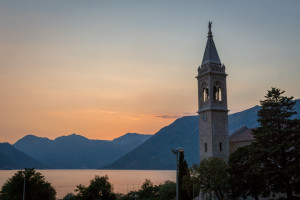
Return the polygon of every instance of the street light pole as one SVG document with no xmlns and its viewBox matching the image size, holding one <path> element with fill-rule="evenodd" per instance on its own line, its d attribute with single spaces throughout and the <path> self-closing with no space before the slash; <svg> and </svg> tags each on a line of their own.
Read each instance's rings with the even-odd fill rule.
<svg viewBox="0 0 300 200">
<path fill-rule="evenodd" d="M 179 171 L 178 167 L 179 169 L 179 165 L 178 161 L 179 163 L 178 154 L 179 152 L 183 152 L 184 151 L 183 148 L 179 147 L 174 150 L 175 149 L 171 149 L 171 151 L 174 152 L 172 153 L 176 155 L 176 200 L 179 200 Z"/>
<path fill-rule="evenodd" d="M 24 179 L 23 192 L 23 200 L 25 200 L 25 173 L 26 175 L 25 171 L 22 171 L 24 175 Z"/>
<path fill-rule="evenodd" d="M 176 151 L 176 167 L 177 165 L 176 174 L 176 200 L 180 199 L 179 198 L 179 177 L 178 166 L 179 168 L 178 163 L 178 151 Z"/>
</svg>

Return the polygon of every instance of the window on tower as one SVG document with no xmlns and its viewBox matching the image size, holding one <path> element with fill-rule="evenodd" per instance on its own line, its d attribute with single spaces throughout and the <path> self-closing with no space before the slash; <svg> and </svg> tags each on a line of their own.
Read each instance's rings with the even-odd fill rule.
<svg viewBox="0 0 300 200">
<path fill-rule="evenodd" d="M 219 146 L 220 152 L 222 152 L 222 143 L 220 141 Z"/>
<path fill-rule="evenodd" d="M 216 101 L 222 101 L 222 94 L 221 83 L 219 82 L 215 82 L 215 85 L 213 91 L 213 99 Z"/>
<path fill-rule="evenodd" d="M 203 90 L 203 101 L 206 102 L 209 100 L 209 91 L 208 87 L 204 87 Z"/>
<path fill-rule="evenodd" d="M 222 92 L 221 87 L 219 87 L 218 92 L 218 100 L 221 101 L 222 101 Z"/>
<path fill-rule="evenodd" d="M 205 143 L 205 152 L 207 152 L 207 143 Z"/>
</svg>

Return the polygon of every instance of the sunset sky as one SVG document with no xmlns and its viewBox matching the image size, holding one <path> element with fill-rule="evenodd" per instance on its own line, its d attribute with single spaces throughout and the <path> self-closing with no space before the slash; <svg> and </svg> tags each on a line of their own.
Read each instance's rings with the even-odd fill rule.
<svg viewBox="0 0 300 200">
<path fill-rule="evenodd" d="M 105 139 L 110 140 L 129 132 L 153 134 L 179 117 L 187 115 L 195 115 L 197 110 L 197 83 L 195 77 L 205 49 L 208 29 L 207 25 L 209 20 L 213 21 L 212 28 L 214 39 L 221 61 L 226 66 L 228 90 L 228 105 L 231 114 L 259 104 L 270 87 L 277 87 L 286 90 L 286 95 L 300 99 L 300 0 L 286 1 L 279 0 L 229 1 L 135 0 L 107 1 L 103 0 L 85 1 L 68 0 L 38 1 L 25 1 L 3 0 L 0 4 L 0 141 L 13 143 L 27 134 L 31 134 L 52 139 L 62 135 L 79 134 L 91 139 Z"/>
</svg>

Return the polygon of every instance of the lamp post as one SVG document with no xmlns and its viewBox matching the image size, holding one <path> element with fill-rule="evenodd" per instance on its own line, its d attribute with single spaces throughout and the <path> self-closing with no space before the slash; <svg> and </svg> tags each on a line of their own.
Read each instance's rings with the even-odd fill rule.
<svg viewBox="0 0 300 200">
<path fill-rule="evenodd" d="M 179 147 L 175 149 L 171 149 L 171 151 L 172 151 L 175 156 L 176 154 L 176 168 L 177 166 L 176 171 L 176 200 L 179 200 L 179 186 L 178 181 L 179 177 L 178 170 L 179 165 L 178 162 L 178 154 L 179 152 L 183 152 L 184 151 L 182 147 Z"/>
<path fill-rule="evenodd" d="M 23 192 L 23 200 L 25 200 L 25 180 L 26 174 L 25 170 L 21 172 L 24 174 L 24 179 Z"/>
</svg>

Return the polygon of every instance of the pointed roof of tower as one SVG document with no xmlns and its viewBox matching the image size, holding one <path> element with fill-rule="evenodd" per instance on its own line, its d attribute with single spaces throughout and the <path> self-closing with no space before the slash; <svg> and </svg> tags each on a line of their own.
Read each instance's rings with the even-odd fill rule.
<svg viewBox="0 0 300 200">
<path fill-rule="evenodd" d="M 221 62 L 216 48 L 213 40 L 213 36 L 211 30 L 211 26 L 212 22 L 209 22 L 209 27 L 208 25 L 209 30 L 207 38 L 208 36 L 208 38 L 204 54 L 202 62 L 201 66 L 202 65 L 209 63 L 212 63 L 221 64 Z"/>
</svg>

